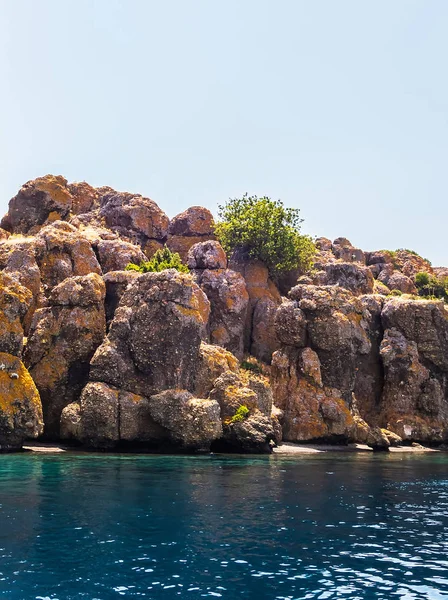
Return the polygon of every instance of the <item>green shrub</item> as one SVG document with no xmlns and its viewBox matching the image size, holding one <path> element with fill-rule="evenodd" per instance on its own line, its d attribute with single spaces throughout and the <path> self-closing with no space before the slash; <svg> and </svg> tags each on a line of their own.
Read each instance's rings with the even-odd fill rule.
<svg viewBox="0 0 448 600">
<path fill-rule="evenodd" d="M 156 251 L 154 255 L 150 261 L 144 262 L 138 265 L 130 263 L 126 266 L 126 270 L 136 271 L 141 273 L 154 272 L 160 272 L 167 269 L 175 269 L 180 272 L 186 273 L 190 272 L 188 268 L 182 261 L 178 253 L 173 253 L 166 247 Z"/>
<path fill-rule="evenodd" d="M 390 291 L 389 296 L 400 296 L 402 295 L 402 291 L 397 289 L 394 289 Z"/>
<path fill-rule="evenodd" d="M 448 302 L 448 277 L 442 277 L 439 278 L 426 272 L 420 272 L 415 275 L 415 283 L 417 287 L 419 296 L 429 299 L 442 299 Z"/>
<path fill-rule="evenodd" d="M 219 207 L 219 220 L 215 227 L 215 234 L 229 256 L 235 250 L 241 250 L 246 253 L 252 258 L 261 260 L 267 267 L 270 273 L 274 277 L 298 268 L 304 273 L 311 268 L 315 251 L 315 245 L 311 238 L 300 233 L 300 224 L 303 220 L 299 218 L 299 209 L 284 208 L 282 201 L 278 200 L 274 201 L 267 197 L 250 196 L 246 194 L 241 198 L 230 199 L 225 205 Z"/>
<path fill-rule="evenodd" d="M 254 362 L 251 362 L 247 360 L 243 360 L 240 364 L 240 367 L 245 370 L 253 372 L 257 374 L 261 374 L 262 370 L 261 366 Z"/>
<path fill-rule="evenodd" d="M 250 412 L 247 406 L 243 405 L 241 405 L 236 411 L 230 422 L 232 423 L 241 422 L 245 420 L 249 416 L 249 412 Z"/>
</svg>

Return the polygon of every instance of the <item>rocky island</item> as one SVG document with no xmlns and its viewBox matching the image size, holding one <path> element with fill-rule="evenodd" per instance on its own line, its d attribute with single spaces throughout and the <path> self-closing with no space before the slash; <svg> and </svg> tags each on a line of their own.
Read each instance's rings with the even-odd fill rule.
<svg viewBox="0 0 448 600">
<path fill-rule="evenodd" d="M 240 252 L 226 253 L 216 237 L 213 216 L 206 208 L 194 206 L 171 219 L 150 198 L 84 183 L 69 183 L 61 176 L 49 175 L 27 182 L 11 200 L 0 231 L 0 450 L 19 450 L 26 439 L 39 438 L 103 450 L 268 452 L 279 442 L 359 442 L 380 450 L 402 443 L 442 444 L 448 440 L 448 309 L 443 299 L 419 297 L 417 276 L 444 277 L 448 274 L 409 250 L 364 252 L 345 239 L 318 238 L 310 272 L 291 271 L 274 279 L 265 264 Z M 125 269 L 131 263 L 140 265 L 165 247 L 179 254 L 189 273 L 172 269 L 145 273 Z"/>
</svg>

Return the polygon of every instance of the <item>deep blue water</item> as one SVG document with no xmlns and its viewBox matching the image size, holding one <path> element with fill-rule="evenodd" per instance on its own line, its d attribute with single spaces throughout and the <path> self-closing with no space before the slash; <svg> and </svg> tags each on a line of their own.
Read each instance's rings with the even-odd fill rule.
<svg viewBox="0 0 448 600">
<path fill-rule="evenodd" d="M 290 457 L 193 457 L 80 454 L 39 455 L 25 454 L 0 456 L 0 598 L 11 600 L 73 599 L 104 600 L 126 598 L 164 599 L 213 597 L 259 599 L 433 599 L 448 598 L 448 455 L 437 454 L 414 456 L 405 455 L 337 454 Z"/>
</svg>

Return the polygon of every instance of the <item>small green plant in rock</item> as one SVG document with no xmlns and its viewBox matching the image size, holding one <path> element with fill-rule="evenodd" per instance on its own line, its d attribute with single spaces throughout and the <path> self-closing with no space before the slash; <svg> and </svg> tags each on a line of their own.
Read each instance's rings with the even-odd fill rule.
<svg viewBox="0 0 448 600">
<path fill-rule="evenodd" d="M 250 371 L 257 374 L 261 374 L 262 370 L 261 366 L 254 362 L 251 362 L 247 360 L 243 360 L 240 364 L 240 367 L 245 370 Z"/>
<path fill-rule="evenodd" d="M 182 261 L 179 254 L 171 252 L 169 248 L 165 247 L 163 249 L 157 250 L 151 260 L 144 262 L 139 265 L 130 262 L 126 267 L 126 270 L 131 271 L 136 271 L 141 273 L 154 272 L 160 272 L 169 269 L 175 269 L 180 272 L 189 273 L 188 267 Z"/>
<path fill-rule="evenodd" d="M 238 409 L 236 411 L 230 422 L 232 423 L 241 422 L 248 418 L 250 412 L 247 406 L 243 405 L 240 405 Z"/>
</svg>

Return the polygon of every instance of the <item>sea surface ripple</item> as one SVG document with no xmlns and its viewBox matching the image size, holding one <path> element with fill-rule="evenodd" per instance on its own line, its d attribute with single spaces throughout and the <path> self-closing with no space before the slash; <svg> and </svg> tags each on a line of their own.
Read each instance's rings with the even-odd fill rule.
<svg viewBox="0 0 448 600">
<path fill-rule="evenodd" d="M 351 454 L 326 454 L 286 457 L 101 455 L 103 454 L 0 455 L 0 597 L 9 600 L 76 600 L 207 598 L 270 600 L 344 599 L 351 600 L 380 599 L 415 600 L 448 598 L 448 455 L 440 453 L 423 455 Z"/>
</svg>

